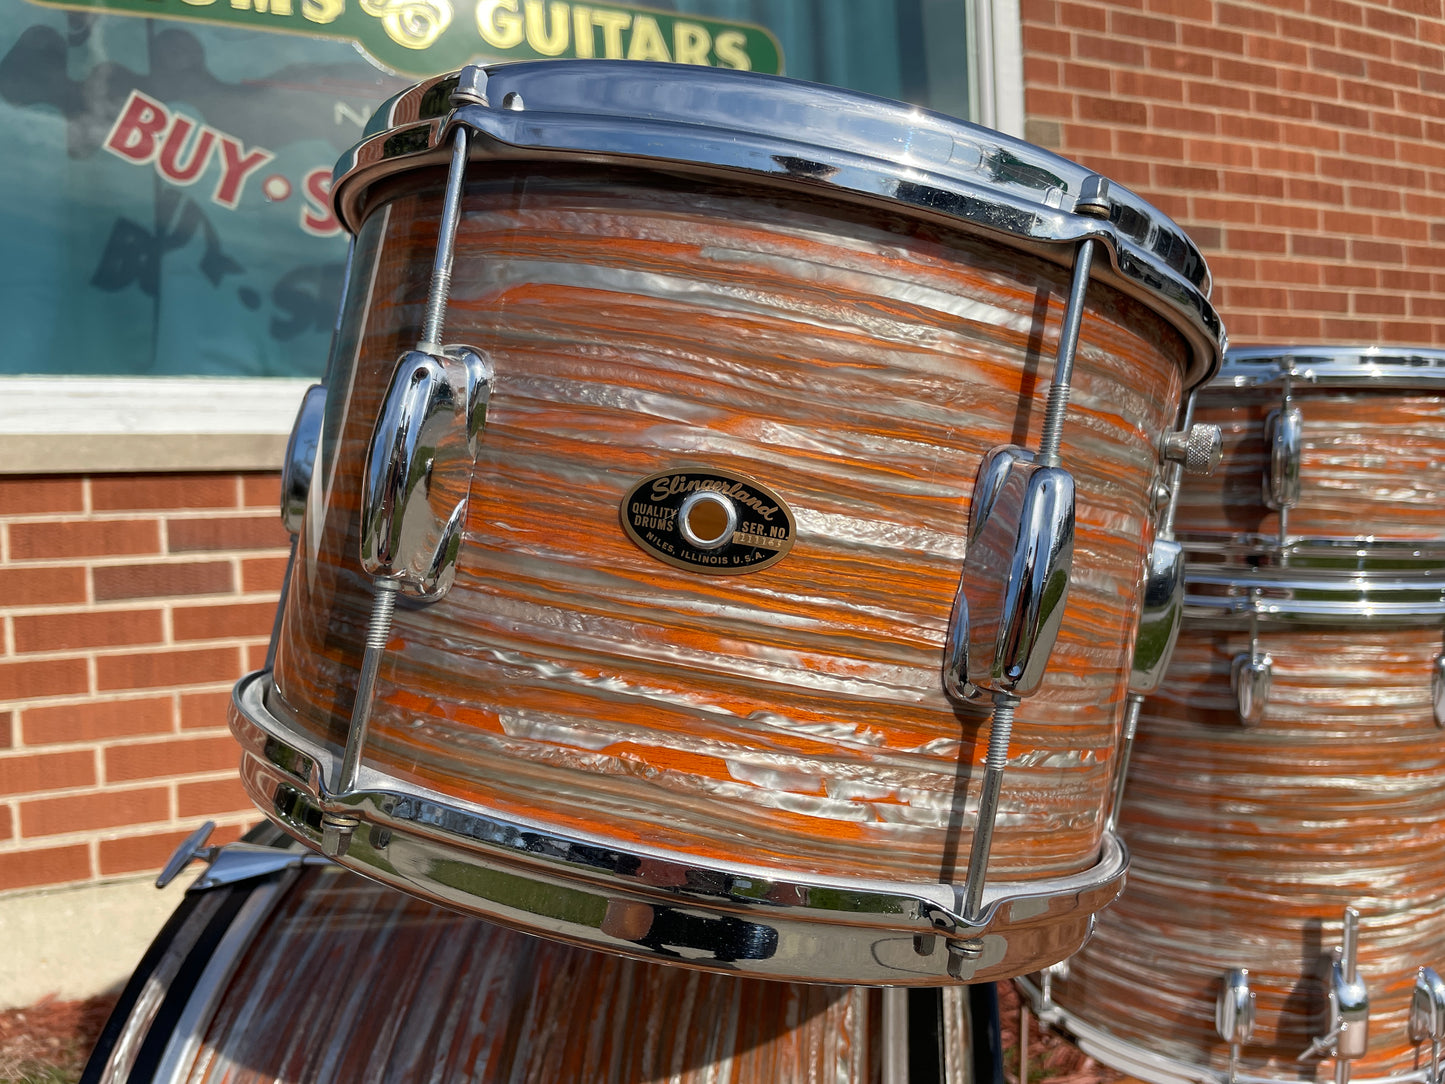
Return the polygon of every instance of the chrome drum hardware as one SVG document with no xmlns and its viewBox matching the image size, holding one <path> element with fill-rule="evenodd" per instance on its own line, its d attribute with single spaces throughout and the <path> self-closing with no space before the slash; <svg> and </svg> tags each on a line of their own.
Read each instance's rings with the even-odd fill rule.
<svg viewBox="0 0 1445 1084">
<path fill-rule="evenodd" d="M 1440 1084 L 1439 1039 L 1445 1032 L 1445 988 L 1424 961 L 1436 962 L 1445 910 L 1439 873 L 1445 848 L 1432 829 L 1445 815 L 1441 630 L 1445 603 L 1445 351 L 1261 348 L 1229 352 L 1220 378 L 1198 391 L 1196 416 L 1223 426 L 1223 470 L 1182 490 L 1176 531 L 1186 556 L 1182 627 L 1170 669 L 1147 703 L 1118 825 L 1131 850 L 1130 888 L 1099 920 L 1095 936 L 1070 961 L 1069 979 L 1021 980 L 1041 1016 L 1062 1027 L 1087 1054 L 1128 1075 L 1160 1084 L 1264 1084 L 1305 1081 Z"/>
<path fill-rule="evenodd" d="M 1432 967 L 1423 966 L 1419 969 L 1412 997 L 1409 1024 L 1410 1040 L 1416 1044 L 1430 1041 L 1430 1073 L 1426 1084 L 1437 1084 L 1440 1079 L 1440 1060 L 1441 1042 L 1445 1037 L 1445 983 Z"/>
<path fill-rule="evenodd" d="M 326 388 L 318 383 L 307 389 L 300 406 L 286 449 L 281 484 L 281 519 L 286 532 L 293 536 L 300 534 L 320 442 L 326 402 Z"/>
<path fill-rule="evenodd" d="M 1445 728 L 1445 653 L 1436 658 L 1432 675 L 1431 694 L 1433 713 L 1437 726 Z"/>
<path fill-rule="evenodd" d="M 964 891 L 963 915 L 973 918 L 979 915 L 1016 705 L 1039 688 L 1063 617 L 1072 561 L 1075 520 L 1074 478 L 1060 466 L 1058 452 L 1095 246 L 1091 238 L 1078 245 L 1068 306 L 1060 333 L 1039 454 L 1011 446 L 994 449 L 981 463 L 973 492 L 967 555 L 958 587 L 944 656 L 943 683 L 949 695 L 961 700 L 977 699 L 987 692 L 993 695 L 993 713 L 983 784 Z M 1108 181 L 1097 176 L 1086 179 L 1077 210 L 1096 216 L 1108 215 Z"/>
<path fill-rule="evenodd" d="M 1204 260 L 1173 223 L 1100 177 L 996 133 L 839 91 L 735 73 L 630 64 L 542 62 L 467 69 L 408 90 L 383 108 L 339 170 L 335 204 L 369 270 L 368 315 L 330 392 L 339 441 L 315 544 L 300 569 L 276 667 L 238 684 L 232 710 L 249 793 L 276 823 L 345 865 L 423 897 L 546 937 L 685 966 L 812 981 L 920 986 L 987 980 L 1046 966 L 1081 943 L 1122 883 L 1128 854 L 1104 823 L 1138 577 L 1165 471 L 1206 466 L 1218 453 L 1209 429 L 1173 429 L 1181 390 L 1208 378 L 1222 344 Z M 798 511 L 794 553 L 757 577 L 682 577 L 611 531 L 626 480 L 712 458 L 773 461 Z M 1040 320 L 1001 272 L 1013 249 L 1067 301 L 1038 449 L 1014 435 L 1037 414 L 1032 351 L 994 311 Z M 1134 662 L 1145 685 L 1162 669 L 1179 617 L 1179 549 L 1159 542 L 1149 576 L 1151 637 Z M 717 489 L 676 503 L 679 538 L 707 558 L 751 532 L 743 503 Z M 911 248 L 937 262 L 936 294 L 880 340 L 844 298 L 918 294 Z M 909 394 L 946 371 L 980 392 L 939 402 Z M 982 773 L 974 768 L 972 704 L 993 710 Z M 887 415 L 910 447 L 896 472 L 876 439 Z M 861 444 L 820 441 L 819 413 L 844 417 Z M 814 278 L 844 248 L 858 259 L 835 284 Z M 1071 396 L 1090 419 L 1059 453 Z M 423 331 L 412 343 L 433 243 L 436 249 Z M 1049 661 L 1068 650 L 1072 671 L 1055 687 Z M 835 317 L 845 333 L 825 349 L 817 328 Z M 942 345 L 915 351 L 914 320 Z M 317 651 L 312 637 L 331 630 L 342 651 Z M 767 543 L 794 542 L 775 515 Z M 800 227 L 791 200 L 827 225 Z M 1048 173 L 993 168 L 1007 157 Z M 839 612 L 867 618 L 845 633 Z M 990 304 L 958 306 L 983 289 Z"/>
<path fill-rule="evenodd" d="M 1157 689 L 1165 674 L 1179 634 L 1183 613 L 1185 568 L 1184 549 L 1174 538 L 1174 524 L 1183 475 L 1211 474 L 1219 465 L 1223 444 L 1218 426 L 1192 424 L 1195 396 L 1191 393 L 1185 403 L 1181 428 L 1166 435 L 1162 458 L 1170 465 L 1168 481 L 1163 484 L 1163 507 L 1143 576 L 1140 626 L 1136 638 L 1113 792 L 1106 820 L 1106 831 L 1116 831 L 1127 780 L 1128 767 L 1145 697 Z"/>
<path fill-rule="evenodd" d="M 1250 647 L 1248 652 L 1240 654 L 1232 660 L 1230 672 L 1231 687 L 1234 693 L 1237 713 L 1242 724 L 1251 727 L 1259 725 L 1267 708 L 1271 686 L 1273 662 L 1269 654 L 1260 649 L 1258 637 L 1258 612 L 1253 610 L 1250 615 Z"/>
<path fill-rule="evenodd" d="M 1300 1062 L 1324 1055 L 1335 1058 L 1335 1084 L 1347 1084 L 1350 1076 L 1350 1062 L 1364 1056 L 1368 1048 L 1369 1000 L 1368 989 L 1357 969 L 1359 912 L 1352 907 L 1345 909 L 1341 945 L 1334 950 L 1326 989 L 1329 1011 L 1326 1034 L 1315 1038 L 1308 1049 L 1299 1055 Z"/>
<path fill-rule="evenodd" d="M 489 383 L 487 364 L 475 349 L 450 345 L 437 353 L 409 352 L 399 360 L 372 438 L 363 498 L 361 564 L 372 577 L 394 581 L 398 591 L 424 602 L 436 601 L 451 588 L 468 503 L 467 499 L 480 431 L 484 423 Z M 462 497 L 448 499 L 438 508 L 438 494 L 461 493 Z"/>
<path fill-rule="evenodd" d="M 1293 403 L 1288 377 L 1285 382 L 1282 406 L 1271 413 L 1266 421 L 1266 442 L 1269 448 L 1268 468 L 1263 481 L 1263 499 L 1267 507 L 1284 512 L 1298 504 L 1300 497 L 1300 461 L 1303 436 L 1303 415 L 1301 409 Z M 1287 538 L 1286 516 L 1282 515 L 1280 529 L 1281 543 Z"/>
<path fill-rule="evenodd" d="M 1237 1074 L 1240 1048 L 1252 1038 L 1255 1026 L 1256 995 L 1250 988 L 1248 969 L 1231 969 L 1224 977 L 1216 1004 L 1215 1025 L 1217 1033 L 1230 1047 L 1229 1084 L 1234 1084 Z"/>
<path fill-rule="evenodd" d="M 362 514 L 361 564 L 375 579 L 376 591 L 344 754 L 330 787 L 343 796 L 355 788 L 372 706 L 376 678 L 389 637 L 398 592 L 424 602 L 435 602 L 449 590 L 455 573 L 479 433 L 484 422 L 490 387 L 489 367 L 477 349 L 440 345 L 450 287 L 454 246 L 469 149 L 468 129 L 456 128 L 424 325 L 416 350 L 404 354 L 398 362 L 372 436 L 366 467 Z M 344 856 L 358 821 L 347 813 L 323 813 L 321 847 L 330 857 Z M 485 75 L 458 87 L 456 103 L 484 101 Z M 456 496 L 445 505 L 448 486 Z M 439 511 L 433 500 L 445 502 Z"/>
</svg>

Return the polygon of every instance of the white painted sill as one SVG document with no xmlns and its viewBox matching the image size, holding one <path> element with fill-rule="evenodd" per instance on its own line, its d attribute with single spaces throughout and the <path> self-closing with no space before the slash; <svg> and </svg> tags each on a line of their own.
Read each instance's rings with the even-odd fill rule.
<svg viewBox="0 0 1445 1084">
<path fill-rule="evenodd" d="M 279 470 L 300 401 L 311 380 L 275 378 L 20 376 L 0 378 L 0 475 L 130 473 L 197 471 L 207 472 Z"/>
</svg>

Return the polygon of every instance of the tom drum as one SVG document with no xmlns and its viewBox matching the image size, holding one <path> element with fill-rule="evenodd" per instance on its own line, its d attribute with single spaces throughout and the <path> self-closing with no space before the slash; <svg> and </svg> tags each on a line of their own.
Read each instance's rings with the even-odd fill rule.
<svg viewBox="0 0 1445 1084">
<path fill-rule="evenodd" d="M 1119 824 L 1134 858 L 1127 892 L 1100 920 L 1095 938 L 1059 974 L 1032 988 L 1040 1015 L 1064 1023 L 1089 1054 L 1152 1081 L 1349 1079 L 1433 1081 L 1445 1024 L 1445 987 L 1435 970 L 1445 965 L 1445 708 L 1440 657 L 1445 590 L 1445 353 L 1426 350 L 1277 347 L 1230 351 L 1221 375 L 1200 398 L 1199 414 L 1223 426 L 1224 470 L 1184 488 L 1177 525 L 1188 554 L 1185 623 L 1165 682 L 1144 708 Z"/>
<path fill-rule="evenodd" d="M 231 724 L 247 751 L 243 777 L 258 805 L 298 837 L 387 884 L 539 934 L 688 965 L 813 981 L 933 985 L 1018 974 L 1071 953 L 1121 882 L 1127 859 L 1104 820 L 1163 462 L 1184 392 L 1215 370 L 1221 335 L 1201 254 L 1173 223 L 1133 195 L 1073 164 L 994 132 L 865 95 L 740 72 L 631 63 L 551 62 L 464 70 L 401 94 L 337 170 L 336 207 L 356 239 L 273 667 L 238 685 Z"/>
</svg>

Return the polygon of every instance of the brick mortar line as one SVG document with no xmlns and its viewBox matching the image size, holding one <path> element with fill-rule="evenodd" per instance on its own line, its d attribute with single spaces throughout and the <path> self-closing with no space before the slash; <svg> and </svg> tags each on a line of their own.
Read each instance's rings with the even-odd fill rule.
<svg viewBox="0 0 1445 1084">
<path fill-rule="evenodd" d="M 0 701 L 0 704 L 10 704 L 15 706 L 13 710 L 24 710 L 29 708 L 84 707 L 93 705 L 98 700 L 124 702 L 155 699 L 163 696 L 229 692 L 242 675 L 225 681 L 215 681 L 199 686 L 181 686 L 177 685 L 138 690 L 111 690 L 100 696 L 96 694 L 62 694 L 12 701 Z"/>
<path fill-rule="evenodd" d="M 67 694 L 64 704 L 56 704 L 57 697 L 8 700 L 0 700 L 0 711 L 21 711 L 31 708 L 63 706 L 81 706 L 107 701 L 115 694 L 160 695 L 173 692 L 192 693 L 230 691 L 239 680 L 254 672 L 254 668 L 243 668 L 225 684 L 224 690 L 217 688 L 217 683 L 182 686 L 164 686 L 114 689 L 88 693 L 83 700 L 76 694 Z M 85 660 L 94 666 L 94 658 Z M 258 648 L 264 644 L 255 644 Z"/>
<path fill-rule="evenodd" d="M 119 735 L 113 738 L 96 738 L 28 745 L 17 745 L 11 748 L 0 750 L 0 765 L 10 759 L 18 759 L 18 754 L 33 755 L 84 751 L 91 749 L 101 749 L 173 742 L 192 738 L 203 739 L 229 736 L 230 730 L 223 720 L 215 726 L 177 731 L 156 732 L 132 735 Z M 242 749 L 238 742 L 236 750 Z"/>
<path fill-rule="evenodd" d="M 23 653 L 22 658 L 11 661 L 40 662 L 84 658 L 111 658 L 129 656 L 139 656 L 193 649 L 186 646 L 171 646 L 156 641 L 137 644 L 60 649 Z M 221 646 L 252 646 L 258 641 L 269 642 L 269 633 L 234 637 L 224 642 L 212 640 L 195 642 L 207 646 L 198 646 L 193 650 L 209 650 Z M 180 686 L 163 686 L 168 689 Z M 129 690 L 113 690 L 117 692 L 125 692 Z M 186 640 L 183 644 L 193 643 Z"/>
<path fill-rule="evenodd" d="M 195 827 L 206 820 L 214 820 L 218 828 L 248 824 L 265 816 L 254 808 L 250 810 L 229 811 L 224 813 L 206 813 L 189 815 L 164 822 L 149 822 L 108 828 L 85 834 L 73 833 L 62 836 L 35 837 L 21 841 L 27 846 L 11 847 L 14 840 L 0 841 L 0 856 L 33 852 L 54 846 L 72 846 L 134 838 L 139 834 L 159 834 L 156 829 L 164 831 L 184 831 Z M 0 890 L 0 898 L 8 890 Z M 55 882 L 60 884 L 85 882 Z M 133 828 L 142 830 L 134 833 Z"/>
<path fill-rule="evenodd" d="M 73 523 L 90 526 L 105 526 L 120 523 L 158 523 L 163 540 L 168 520 L 180 520 L 187 523 L 205 523 L 231 519 L 241 522 L 276 515 L 268 509 L 163 509 L 158 512 L 128 513 L 60 512 L 28 512 L 24 515 L 8 516 L 0 515 L 0 521 L 9 526 L 52 526 Z"/>
<path fill-rule="evenodd" d="M 42 849 L 95 844 L 146 835 L 155 835 L 171 832 L 182 832 L 195 827 L 206 820 L 214 820 L 218 826 L 249 823 L 264 816 L 256 809 L 253 816 L 243 810 L 220 813 L 202 813 L 160 822 L 147 822 L 104 829 L 95 833 L 62 835 L 32 838 L 20 841 L 26 846 L 11 847 L 9 841 L 0 844 L 0 858 L 12 855 L 22 855 Z"/>
<path fill-rule="evenodd" d="M 212 650 L 231 647 L 244 649 L 269 642 L 269 634 L 258 634 L 242 637 L 183 639 L 170 643 L 159 639 L 132 644 L 99 646 L 91 648 L 71 648 L 42 651 L 18 651 L 0 659 L 1 663 L 37 663 L 78 658 L 144 657 L 148 655 L 200 650 Z M 130 692 L 130 688 L 102 691 L 120 692 Z M 162 686 L 159 688 L 178 688 L 181 686 Z"/>
<path fill-rule="evenodd" d="M 248 592 L 243 594 L 150 596 L 97 602 L 50 603 L 27 606 L 0 607 L 0 615 L 13 616 L 39 616 L 64 613 L 89 613 L 109 609 L 121 610 L 168 607 L 197 608 L 205 606 L 275 602 L 279 599 L 279 590 L 261 592 Z"/>
<path fill-rule="evenodd" d="M 204 771 L 180 772 L 107 783 L 89 784 L 49 790 L 18 792 L 4 795 L 4 801 L 29 802 L 92 796 L 117 795 L 158 789 L 175 784 L 217 782 L 239 779 L 238 770 L 234 768 L 208 769 Z M 238 763 L 242 750 L 238 743 L 236 749 Z"/>
<path fill-rule="evenodd" d="M 253 559 L 286 559 L 290 548 L 270 548 L 254 550 L 218 550 L 184 551 L 173 553 L 156 553 L 85 556 L 43 559 L 36 559 L 7 563 L 0 562 L 0 571 L 41 571 L 62 568 L 81 567 L 88 570 L 139 565 L 149 567 L 163 567 L 174 564 L 203 562 L 209 559 L 214 563 Z M 187 595 L 183 596 L 150 596 L 155 597 L 200 597 Z"/>
<path fill-rule="evenodd" d="M 190 738 L 216 738 L 230 735 L 229 727 L 223 715 L 220 722 L 212 726 L 183 729 L 175 729 L 131 735 L 118 735 L 113 738 L 94 738 L 57 742 L 27 743 L 17 740 L 11 748 L 4 750 L 0 762 L 6 757 L 22 753 L 33 755 L 81 751 L 92 748 L 103 749 L 153 742 L 182 740 Z"/>
<path fill-rule="evenodd" d="M 1402 15 L 1416 24 L 1415 36 L 1409 37 L 1389 31 L 1381 30 L 1320 15 L 1296 13 L 1281 13 L 1279 19 L 1344 29 L 1376 37 L 1415 43 L 1418 39 L 1418 24 L 1440 21 L 1427 15 L 1410 14 Z M 1225 23 L 1218 20 L 1216 10 L 1207 21 L 1197 15 L 1164 13 L 1145 9 L 1141 17 L 1182 25 L 1188 24 L 1269 40 L 1279 37 L 1279 30 L 1272 32 L 1235 23 Z M 1118 11 L 1130 14 L 1140 13 L 1140 9 L 1117 3 L 1098 5 L 1063 1 L 1060 6 L 1066 5 L 1082 10 L 1097 10 L 1101 6 L 1107 11 Z M 1380 6 L 1353 2 L 1352 7 L 1362 13 Z M 1328 46 L 1310 41 L 1309 45 L 1340 51 L 1340 45 Z M 1231 5 L 1243 11 L 1257 11 L 1247 4 Z M 1286 39 L 1305 42 L 1309 39 Z M 1069 27 L 1070 32 L 1078 28 Z M 1046 26 L 1051 24 L 1035 23 Z"/>
<path fill-rule="evenodd" d="M 167 640 L 163 631 L 161 639 L 118 645 L 104 645 L 95 647 L 54 649 L 46 651 L 14 651 L 0 657 L 0 662 L 34 662 L 55 661 L 44 656 L 70 653 L 65 657 L 76 657 L 76 652 L 107 657 L 122 655 L 142 656 L 149 653 L 210 649 L 229 646 L 248 648 L 256 645 L 257 640 L 269 644 L 269 633 L 259 633 L 244 637 L 192 637 Z M 53 616 L 75 616 L 58 614 Z"/>
</svg>

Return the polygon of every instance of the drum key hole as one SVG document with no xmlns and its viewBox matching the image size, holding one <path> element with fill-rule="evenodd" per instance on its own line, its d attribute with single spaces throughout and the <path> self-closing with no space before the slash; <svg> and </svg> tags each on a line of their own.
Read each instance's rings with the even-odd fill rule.
<svg viewBox="0 0 1445 1084">
<path fill-rule="evenodd" d="M 729 498 L 717 493 L 704 491 L 692 494 L 683 502 L 679 510 L 679 522 L 682 535 L 689 544 L 699 549 L 708 550 L 720 548 L 731 541 L 738 524 L 738 513 L 736 507 Z"/>
</svg>

